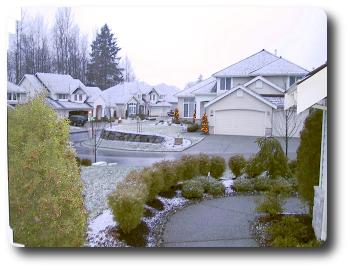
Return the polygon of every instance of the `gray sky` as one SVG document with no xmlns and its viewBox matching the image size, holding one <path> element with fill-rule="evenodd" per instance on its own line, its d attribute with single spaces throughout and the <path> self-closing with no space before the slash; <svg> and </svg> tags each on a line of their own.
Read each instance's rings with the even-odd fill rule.
<svg viewBox="0 0 350 270">
<path fill-rule="evenodd" d="M 117 37 L 121 49 L 121 56 L 127 55 L 131 61 L 138 79 L 154 84 L 162 82 L 175 85 L 181 88 L 189 81 L 196 80 L 201 73 L 205 78 L 217 71 L 259 51 L 263 48 L 273 53 L 277 48 L 277 54 L 309 70 L 323 64 L 327 59 L 327 18 L 323 10 L 314 8 L 277 8 L 255 7 L 125 7 L 96 6 L 73 8 L 74 20 L 79 26 L 82 32 L 86 33 L 91 40 L 95 33 L 104 23 L 108 24 Z M 49 26 L 54 20 L 55 8 L 36 8 L 26 9 L 26 13 L 31 16 L 38 14 L 43 15 Z"/>
</svg>

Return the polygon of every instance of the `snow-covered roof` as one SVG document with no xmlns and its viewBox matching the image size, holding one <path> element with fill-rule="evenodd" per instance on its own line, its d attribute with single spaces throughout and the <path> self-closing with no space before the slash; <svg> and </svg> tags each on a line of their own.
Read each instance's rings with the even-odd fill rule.
<svg viewBox="0 0 350 270">
<path fill-rule="evenodd" d="M 56 103 L 60 104 L 63 108 L 64 109 L 72 109 L 76 110 L 87 109 L 91 109 L 92 107 L 92 106 L 86 103 L 81 103 L 66 101 L 56 101 Z"/>
<path fill-rule="evenodd" d="M 175 94 L 176 97 L 192 97 L 195 95 L 199 95 L 216 93 L 213 91 L 216 84 L 216 78 L 212 77 L 208 77 L 210 78 L 205 79 L 190 87 Z"/>
<path fill-rule="evenodd" d="M 20 86 L 22 82 L 25 78 L 26 79 L 28 80 L 35 91 L 41 91 L 45 88 L 35 75 L 27 74 L 26 73 L 20 82 L 19 84 Z"/>
<path fill-rule="evenodd" d="M 234 92 L 238 90 L 242 90 L 248 94 L 252 96 L 266 104 L 275 109 L 277 109 L 277 106 L 271 102 L 260 95 L 256 93 L 241 85 L 234 88 L 223 93 L 204 105 L 206 107 L 208 107 L 222 99 Z"/>
<path fill-rule="evenodd" d="M 85 86 L 83 90 L 84 91 L 85 91 L 88 96 L 87 102 L 92 102 L 96 100 L 101 94 L 102 96 L 102 92 L 100 88 L 98 87 L 91 87 Z"/>
<path fill-rule="evenodd" d="M 283 93 L 286 91 L 275 84 L 261 76 L 258 76 L 256 77 L 244 84 L 245 88 L 246 87 L 250 85 L 258 80 L 260 80 L 265 83 L 277 90 Z"/>
<path fill-rule="evenodd" d="M 57 93 L 66 94 L 70 94 L 76 90 L 81 84 L 80 80 L 73 79 L 70 75 L 65 74 L 43 73 L 36 73 L 36 75 L 35 75 L 50 92 L 54 94 Z"/>
<path fill-rule="evenodd" d="M 288 61 L 283 58 L 277 56 L 263 49 L 263 50 L 248 57 L 224 69 L 213 74 L 214 77 L 242 77 L 264 75 L 304 75 L 308 73 L 308 71 L 295 64 Z"/>
<path fill-rule="evenodd" d="M 280 96 L 263 96 L 263 98 L 276 105 L 278 109 L 282 108 L 283 110 L 284 106 L 284 97 Z"/>
<path fill-rule="evenodd" d="M 296 75 L 294 76 L 301 75 L 305 75 L 309 72 L 307 70 L 281 57 L 279 59 L 251 73 L 249 74 L 251 75 L 256 76 L 258 75 L 267 76 L 282 75 L 280 74 L 287 75 Z"/>
<path fill-rule="evenodd" d="M 152 104 L 149 104 L 150 107 L 170 107 L 172 106 L 169 102 L 163 101 L 160 102 Z"/>
<path fill-rule="evenodd" d="M 165 95 L 165 100 L 168 102 L 176 103 L 177 101 L 177 97 L 173 96 L 180 90 L 175 86 L 171 85 L 164 84 L 166 83 L 160 83 L 162 84 L 155 85 L 153 88 L 161 95 Z"/>
<path fill-rule="evenodd" d="M 25 89 L 24 89 L 21 87 L 11 82 L 7 82 L 7 92 L 10 93 L 26 93 Z"/>
</svg>

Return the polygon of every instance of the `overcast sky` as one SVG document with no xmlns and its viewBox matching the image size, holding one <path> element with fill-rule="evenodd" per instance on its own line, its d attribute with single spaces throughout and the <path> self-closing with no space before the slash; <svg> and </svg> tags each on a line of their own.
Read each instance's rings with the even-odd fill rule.
<svg viewBox="0 0 350 270">
<path fill-rule="evenodd" d="M 311 8 L 220 7 L 98 7 L 81 7 L 72 9 L 75 23 L 79 25 L 81 31 L 87 34 L 91 40 L 95 33 L 104 23 L 108 24 L 117 38 L 119 46 L 123 49 L 120 52 L 121 56 L 127 55 L 132 62 L 137 78 L 151 84 L 164 83 L 175 85 L 182 89 L 188 81 L 196 80 L 200 73 L 206 78 L 215 72 L 263 49 L 267 50 L 273 53 L 277 50 L 277 54 L 309 70 L 323 64 L 327 59 L 327 18 L 323 10 Z M 43 15 L 49 26 L 54 20 L 55 8 L 35 8 L 26 8 L 26 12 L 30 17 L 39 14 Z"/>
</svg>

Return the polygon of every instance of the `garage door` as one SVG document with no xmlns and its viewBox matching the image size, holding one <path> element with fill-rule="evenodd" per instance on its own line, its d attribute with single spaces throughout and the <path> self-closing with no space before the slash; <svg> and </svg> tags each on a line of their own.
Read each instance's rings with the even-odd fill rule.
<svg viewBox="0 0 350 270">
<path fill-rule="evenodd" d="M 259 136 L 265 136 L 265 112 L 258 111 L 242 110 L 224 110 L 222 111 L 215 111 L 215 119 L 214 132 L 215 134 L 232 135 Z"/>
</svg>

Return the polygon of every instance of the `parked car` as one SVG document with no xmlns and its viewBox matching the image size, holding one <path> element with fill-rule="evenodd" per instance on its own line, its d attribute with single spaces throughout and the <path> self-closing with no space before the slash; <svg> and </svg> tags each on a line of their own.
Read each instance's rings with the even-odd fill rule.
<svg viewBox="0 0 350 270">
<path fill-rule="evenodd" d="M 173 117 L 174 116 L 174 112 L 175 111 L 171 110 L 167 113 L 168 117 Z"/>
<path fill-rule="evenodd" d="M 70 124 L 76 126 L 84 126 L 84 125 L 87 121 L 87 117 L 82 115 L 71 115 L 70 117 L 69 115 Z"/>
</svg>

